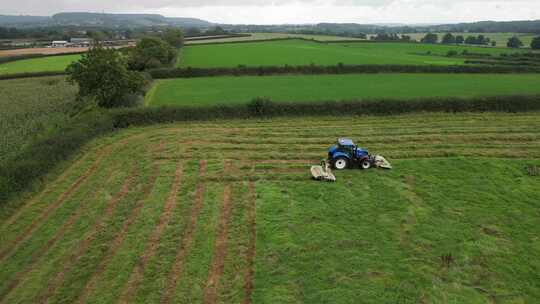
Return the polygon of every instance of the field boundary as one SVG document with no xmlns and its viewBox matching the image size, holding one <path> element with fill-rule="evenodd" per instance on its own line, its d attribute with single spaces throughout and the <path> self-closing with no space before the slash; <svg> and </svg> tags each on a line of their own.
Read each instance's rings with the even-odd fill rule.
<svg viewBox="0 0 540 304">
<path fill-rule="evenodd" d="M 287 65 L 281 66 L 246 66 L 230 67 L 202 68 L 187 67 L 185 68 L 165 68 L 149 70 L 148 73 L 155 79 L 186 78 L 227 76 L 264 76 L 287 75 L 313 75 L 336 74 L 364 74 L 387 73 L 427 73 L 460 74 L 464 73 L 469 74 L 497 74 L 520 73 L 540 73 L 540 66 L 504 65 L 392 65 L 386 64 L 354 65 L 338 64 L 336 65 L 309 65 L 291 66 Z"/>
</svg>

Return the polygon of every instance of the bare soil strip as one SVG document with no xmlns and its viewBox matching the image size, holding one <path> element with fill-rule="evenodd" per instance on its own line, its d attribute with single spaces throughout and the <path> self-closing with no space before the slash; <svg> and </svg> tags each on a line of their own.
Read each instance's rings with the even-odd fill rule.
<svg viewBox="0 0 540 304">
<path fill-rule="evenodd" d="M 157 225 L 149 238 L 147 245 L 138 263 L 137 262 L 123 291 L 119 300 L 120 303 L 130 303 L 135 295 L 140 283 L 143 278 L 145 269 L 149 260 L 156 254 L 162 234 L 168 225 L 173 213 L 173 212 L 177 205 L 177 197 L 181 184 L 183 172 L 183 167 L 180 161 L 177 164 L 174 181 L 168 198 Z"/>
<path fill-rule="evenodd" d="M 49 205 L 43 213 L 29 225 L 27 229 L 22 233 L 12 242 L 7 247 L 4 251 L 0 252 L 0 262 L 3 262 L 5 258 L 9 256 L 15 252 L 21 244 L 31 236 L 35 230 L 49 218 L 51 214 L 59 208 L 64 202 L 67 199 L 72 195 L 82 186 L 84 181 L 94 173 L 101 163 L 103 155 L 98 158 L 86 172 L 82 175 L 63 193 L 60 196 L 54 203 Z"/>
<path fill-rule="evenodd" d="M 204 294 L 204 303 L 216 303 L 217 295 L 220 279 L 224 269 L 224 265 L 227 252 L 227 246 L 228 228 L 232 210 L 231 199 L 231 187 L 228 183 L 224 189 L 221 214 L 217 234 L 214 246 L 214 254 Z"/>
<path fill-rule="evenodd" d="M 86 211 L 88 206 L 90 202 L 94 200 L 97 195 L 98 191 L 95 191 L 91 198 L 86 200 L 78 210 L 73 214 L 70 217 L 57 232 L 54 237 L 47 242 L 42 248 L 34 252 L 26 268 L 18 273 L 17 274 L 4 294 L 0 295 L 0 301 L 2 301 L 4 297 L 10 293 L 23 281 L 27 274 L 33 270 L 35 265 L 37 265 L 47 253 L 56 243 L 58 240 L 62 239 L 65 234 L 76 222 Z M 111 176 L 112 176 L 112 170 L 106 180 L 109 181 Z"/>
<path fill-rule="evenodd" d="M 195 202 L 191 211 L 190 219 L 176 256 L 175 260 L 168 277 L 161 303 L 170 303 L 173 299 L 178 281 L 183 270 L 183 266 L 185 257 L 189 251 L 193 242 L 194 232 L 197 225 L 198 217 L 204 202 L 204 197 L 205 185 L 203 181 L 206 173 L 207 165 L 207 160 L 201 160 L 200 162 L 199 181 L 195 195 Z"/>
<path fill-rule="evenodd" d="M 105 222 L 113 215 L 120 200 L 122 200 L 128 193 L 135 179 L 135 170 L 131 170 L 129 177 L 124 182 L 120 191 L 111 198 L 107 205 L 105 212 L 98 220 L 87 234 L 83 237 L 81 242 L 77 246 L 77 250 L 66 258 L 68 259 L 62 262 L 63 267 L 52 280 L 48 284 L 47 288 L 38 297 L 38 302 L 43 303 L 48 303 L 51 296 L 53 296 L 57 288 L 63 284 L 66 274 L 72 269 L 74 265 L 85 253 L 95 238 L 105 227 Z"/>
<path fill-rule="evenodd" d="M 243 303 L 246 304 L 252 304 L 252 295 L 254 287 L 254 262 L 256 251 L 256 195 L 254 182 L 250 180 L 249 183 L 249 194 L 248 217 L 250 233 L 249 243 L 247 251 L 247 271 L 245 275 L 245 283 L 244 287 L 245 291 L 245 297 Z"/>
</svg>

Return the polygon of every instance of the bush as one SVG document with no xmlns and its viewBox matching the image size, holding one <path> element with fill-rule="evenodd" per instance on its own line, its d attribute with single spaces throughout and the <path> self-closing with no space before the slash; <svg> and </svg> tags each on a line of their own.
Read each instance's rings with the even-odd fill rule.
<svg viewBox="0 0 540 304">
<path fill-rule="evenodd" d="M 446 56 L 449 57 L 453 57 L 458 55 L 458 52 L 455 50 L 451 50 L 447 52 Z"/>
</svg>

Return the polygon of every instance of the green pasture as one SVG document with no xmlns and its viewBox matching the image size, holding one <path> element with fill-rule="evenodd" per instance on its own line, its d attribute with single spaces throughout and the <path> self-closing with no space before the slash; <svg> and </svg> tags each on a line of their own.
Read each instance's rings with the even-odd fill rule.
<svg viewBox="0 0 540 304">
<path fill-rule="evenodd" d="M 540 177 L 528 174 L 527 167 L 540 165 L 540 127 L 539 112 L 511 114 L 493 113 L 471 114 L 419 114 L 382 117 L 317 117 L 235 120 L 183 123 L 128 129 L 94 140 L 84 147 L 58 178 L 49 178 L 42 192 L 34 194 L 13 211 L 0 210 L 0 303 L 358 303 L 531 303 L 540 298 L 540 200 Z M 340 136 L 349 136 L 371 152 L 385 155 L 395 168 L 336 171 L 337 183 L 311 181 L 309 168 L 326 156 L 327 148 Z"/>
<path fill-rule="evenodd" d="M 288 40 L 286 41 L 276 41 L 230 44 L 219 44 L 196 46 L 186 46 L 183 50 L 177 63 L 178 67 L 235 67 L 239 65 L 253 66 L 304 65 L 314 64 L 319 65 L 335 65 L 339 63 L 348 64 L 392 64 L 415 65 L 444 65 L 463 64 L 466 59 L 460 58 L 445 57 L 448 51 L 453 50 L 460 52 L 464 50 L 475 53 L 483 53 L 497 55 L 506 51 L 499 48 L 464 46 L 442 45 L 434 45 L 415 43 L 393 43 L 371 42 L 345 43 L 322 43 L 300 40 Z"/>
<path fill-rule="evenodd" d="M 10 62 L 4 64 L 0 64 L 0 74 L 34 73 L 35 72 L 61 71 L 65 70 L 68 65 L 73 62 L 79 59 L 81 55 L 68 55 L 50 56 L 39 58 L 28 59 Z"/>
<path fill-rule="evenodd" d="M 389 98 L 402 99 L 423 97 L 448 96 L 470 97 L 475 96 L 523 94 L 540 94 L 540 75 L 535 74 L 399 74 L 363 74 L 341 75 L 325 75 L 229 77 L 188 78 L 160 80 L 156 81 L 154 86 L 146 96 L 146 105 L 188 105 L 192 106 L 239 103 L 245 103 L 256 97 L 267 97 L 277 101 L 302 101 L 311 102 L 316 101 L 373 98 Z"/>
</svg>

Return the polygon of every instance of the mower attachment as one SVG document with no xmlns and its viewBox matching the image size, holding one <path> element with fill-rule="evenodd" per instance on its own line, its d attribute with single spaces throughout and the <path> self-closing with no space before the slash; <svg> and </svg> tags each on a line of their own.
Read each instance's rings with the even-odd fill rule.
<svg viewBox="0 0 540 304">
<path fill-rule="evenodd" d="M 374 159 L 374 163 L 375 167 L 388 169 L 392 169 L 392 167 L 391 165 L 383 156 L 379 155 L 375 155 Z"/>
<path fill-rule="evenodd" d="M 330 165 L 326 160 L 322 160 L 321 165 L 312 166 L 311 168 L 311 172 L 313 179 L 321 181 L 335 182 L 336 178 L 332 172 L 331 173 Z"/>
</svg>

